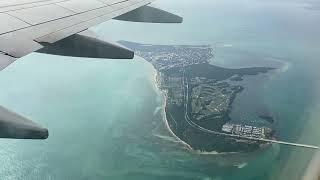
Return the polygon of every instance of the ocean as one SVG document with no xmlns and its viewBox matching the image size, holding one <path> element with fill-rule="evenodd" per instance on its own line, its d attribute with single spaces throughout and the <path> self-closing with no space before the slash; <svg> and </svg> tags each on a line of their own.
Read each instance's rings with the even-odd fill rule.
<svg viewBox="0 0 320 180">
<path fill-rule="evenodd" d="M 103 179 L 121 180 L 126 179 L 139 179 L 156 180 L 161 179 L 242 180 L 299 180 L 315 151 L 301 148 L 275 145 L 264 151 L 247 154 L 217 154 L 213 152 L 205 154 L 188 150 L 172 136 L 166 128 L 163 113 L 164 96 L 155 85 L 155 69 L 147 62 L 138 56 L 133 60 L 110 60 L 61 57 L 34 53 L 19 60 L 0 73 L 0 104 L 49 128 L 49 139 L 44 141 L 0 139 L 0 179 L 8 180 Z M 316 145 L 320 145 L 319 117 L 320 107 L 320 75 L 318 70 L 320 17 L 319 4 L 313 1 L 295 0 L 267 1 L 255 0 L 231 1 L 205 0 L 200 2 L 193 0 L 158 0 L 154 6 L 176 13 L 184 17 L 183 24 L 147 24 L 112 21 L 107 22 L 92 29 L 101 37 L 115 41 L 124 40 L 142 43 L 182 45 L 210 45 L 214 48 L 215 56 L 212 60 L 212 64 L 229 68 L 264 66 L 274 66 L 279 68 L 271 73 L 246 79 L 247 89 L 238 95 L 234 103 L 234 108 L 231 115 L 233 120 L 254 123 L 257 112 L 262 111 L 273 114 L 277 121 L 272 125 L 277 131 L 277 138 L 286 141 Z"/>
</svg>

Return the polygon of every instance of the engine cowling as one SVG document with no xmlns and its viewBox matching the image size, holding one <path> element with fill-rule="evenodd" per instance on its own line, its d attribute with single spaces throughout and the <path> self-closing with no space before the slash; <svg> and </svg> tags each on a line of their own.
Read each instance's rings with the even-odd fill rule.
<svg viewBox="0 0 320 180">
<path fill-rule="evenodd" d="M 47 139 L 49 135 L 48 130 L 44 128 L 32 121 L 13 112 L 12 112 L 1 106 L 0 107 L 0 138 L 4 138 L 23 139 Z"/>
<path fill-rule="evenodd" d="M 181 23 L 183 22 L 183 18 L 177 15 L 171 13 L 154 7 L 148 6 L 143 6 L 139 8 L 119 16 L 114 18 L 113 19 L 125 21 L 137 22 L 154 23 Z"/>
<path fill-rule="evenodd" d="M 56 42 L 52 44 L 50 43 L 39 43 L 44 46 L 43 48 L 37 51 L 37 52 L 56 55 L 66 56 L 79 57 L 93 58 L 116 59 L 133 59 L 134 55 L 134 52 L 127 48 L 115 43 L 111 43 L 90 35 L 87 35 L 87 33 L 78 33 L 80 34 L 75 34 L 71 36 Z"/>
</svg>

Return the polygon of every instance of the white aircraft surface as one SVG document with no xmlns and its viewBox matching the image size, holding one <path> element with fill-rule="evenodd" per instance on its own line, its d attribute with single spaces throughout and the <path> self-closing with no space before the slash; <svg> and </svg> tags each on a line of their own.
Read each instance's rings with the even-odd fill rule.
<svg viewBox="0 0 320 180">
<path fill-rule="evenodd" d="M 109 20 L 114 19 L 126 21 L 154 23 L 182 23 L 182 18 L 178 16 L 156 8 L 148 6 L 153 0 L 0 0 L 0 71 L 19 58 L 36 51 L 42 53 L 78 57 L 125 59 L 132 59 L 134 56 L 134 52 L 115 43 L 111 43 L 100 39 L 88 30 L 88 28 Z M 6 109 L 0 105 L 0 138 L 33 139 L 47 139 L 49 135 L 48 129 L 44 128 L 28 119 Z"/>
</svg>

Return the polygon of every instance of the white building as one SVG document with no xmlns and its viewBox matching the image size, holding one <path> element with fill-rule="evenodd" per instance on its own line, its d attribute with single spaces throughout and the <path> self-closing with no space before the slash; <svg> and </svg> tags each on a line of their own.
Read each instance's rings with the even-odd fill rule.
<svg viewBox="0 0 320 180">
<path fill-rule="evenodd" d="M 222 131 L 224 132 L 231 133 L 234 126 L 233 124 L 228 124 L 228 123 L 224 125 L 223 124 Z"/>
</svg>

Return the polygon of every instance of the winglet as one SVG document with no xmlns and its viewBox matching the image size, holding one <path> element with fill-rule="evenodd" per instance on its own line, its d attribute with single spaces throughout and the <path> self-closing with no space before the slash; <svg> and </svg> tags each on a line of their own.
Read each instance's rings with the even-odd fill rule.
<svg viewBox="0 0 320 180">
<path fill-rule="evenodd" d="M 139 22 L 154 23 L 181 23 L 183 22 L 183 18 L 179 16 L 160 9 L 149 6 L 143 6 L 139 8 L 119 16 L 114 18 L 113 19 L 125 21 Z"/>
<path fill-rule="evenodd" d="M 47 139 L 49 135 L 48 130 L 48 129 L 42 127 L 32 121 L 17 114 L 8 110 L 1 106 L 0 107 L 0 138 L 24 139 Z"/>
</svg>

